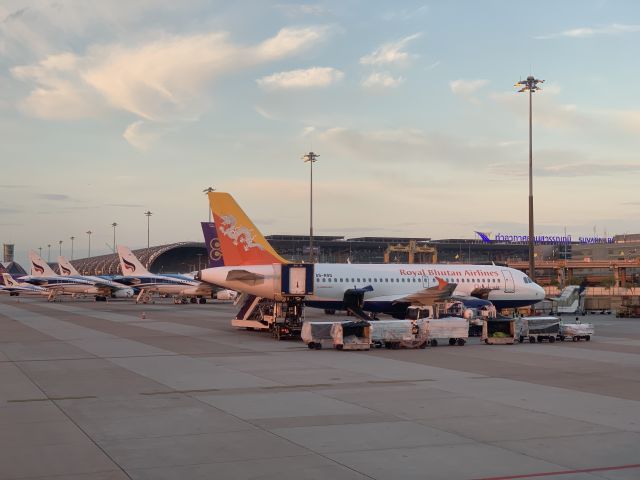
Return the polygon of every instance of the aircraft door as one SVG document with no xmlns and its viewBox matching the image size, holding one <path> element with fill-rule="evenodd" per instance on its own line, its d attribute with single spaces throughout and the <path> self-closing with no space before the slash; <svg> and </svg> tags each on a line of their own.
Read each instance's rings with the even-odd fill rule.
<svg viewBox="0 0 640 480">
<path fill-rule="evenodd" d="M 422 278 L 423 288 L 429 288 L 429 277 L 425 275 Z"/>
<path fill-rule="evenodd" d="M 503 270 L 501 271 L 504 281 L 504 292 L 507 293 L 514 293 L 515 291 L 515 283 L 511 271 L 507 270 Z"/>
</svg>

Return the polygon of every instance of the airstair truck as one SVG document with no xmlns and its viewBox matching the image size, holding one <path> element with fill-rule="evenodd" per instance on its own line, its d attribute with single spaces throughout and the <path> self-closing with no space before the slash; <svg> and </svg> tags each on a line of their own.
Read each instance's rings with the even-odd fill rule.
<svg viewBox="0 0 640 480">
<path fill-rule="evenodd" d="M 274 268 L 275 285 L 280 286 L 276 301 L 266 299 L 253 296 L 247 296 L 241 309 L 232 321 L 232 326 L 254 330 L 269 330 L 276 339 L 290 338 L 299 336 L 302 328 L 304 313 L 304 300 L 306 296 L 313 294 L 314 285 L 313 280 L 314 271 L 313 264 L 276 264 Z"/>
<path fill-rule="evenodd" d="M 584 303 L 586 292 L 586 286 L 571 285 L 564 288 L 558 297 L 548 298 L 553 302 L 557 315 L 568 314 L 585 314 L 585 308 Z"/>
</svg>

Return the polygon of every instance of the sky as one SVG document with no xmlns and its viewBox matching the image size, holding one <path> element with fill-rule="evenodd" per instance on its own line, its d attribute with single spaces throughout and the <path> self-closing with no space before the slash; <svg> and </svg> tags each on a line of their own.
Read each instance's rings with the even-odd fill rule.
<svg viewBox="0 0 640 480">
<path fill-rule="evenodd" d="M 473 238 L 475 231 L 508 234 L 526 234 L 528 218 L 528 100 L 513 84 L 531 74 L 545 81 L 533 100 L 535 232 L 539 234 L 606 235 L 639 232 L 640 110 L 638 47 L 640 43 L 640 3 L 633 1 L 539 1 L 534 4 L 500 1 L 324 1 L 304 3 L 192 0 L 115 0 L 108 2 L 77 0 L 3 0 L 0 5 L 0 242 L 15 243 L 18 262 L 25 263 L 27 250 L 51 247 L 51 260 L 61 251 L 68 256 L 74 235 L 75 257 L 86 256 L 90 229 L 92 254 L 109 253 L 113 240 L 112 222 L 118 222 L 115 241 L 135 248 L 147 245 L 147 210 L 151 210 L 151 244 L 202 240 L 199 222 L 207 219 L 208 205 L 202 190 L 209 186 L 231 193 L 264 234 L 308 234 L 309 167 L 300 157 L 311 150 L 320 155 L 314 166 L 314 228 L 315 234 L 355 236 L 415 236 L 437 238 Z"/>
</svg>

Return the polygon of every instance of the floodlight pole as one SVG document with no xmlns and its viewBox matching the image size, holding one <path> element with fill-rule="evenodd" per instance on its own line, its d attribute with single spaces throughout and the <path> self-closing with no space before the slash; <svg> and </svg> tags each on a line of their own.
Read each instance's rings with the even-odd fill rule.
<svg viewBox="0 0 640 480">
<path fill-rule="evenodd" d="M 63 241 L 61 240 L 59 240 L 59 256 L 63 255 L 62 254 L 62 247 Z"/>
<path fill-rule="evenodd" d="M 88 236 L 88 253 L 87 257 L 90 258 L 91 256 L 91 234 L 94 233 L 90 230 L 89 229 L 86 233 Z"/>
<path fill-rule="evenodd" d="M 533 76 L 528 76 L 526 80 L 521 80 L 514 85 L 521 88 L 517 91 L 520 93 L 528 91 L 529 95 L 529 198 L 529 233 L 528 237 L 529 263 L 529 277 L 535 282 L 536 275 L 535 270 L 534 234 L 534 217 L 533 198 L 532 147 L 532 93 L 542 89 L 537 85 L 544 82 L 544 80 L 535 79 Z"/>
<path fill-rule="evenodd" d="M 146 212 L 144 212 L 144 215 L 147 216 L 147 248 L 151 247 L 150 246 L 150 217 L 152 214 L 151 210 Z"/>
<path fill-rule="evenodd" d="M 71 260 L 73 260 L 74 256 L 74 243 L 75 237 L 73 236 L 70 237 L 71 243 Z"/>
<path fill-rule="evenodd" d="M 207 197 L 208 198 L 208 194 L 215 191 L 216 189 L 210 186 L 203 190 L 203 192 Z M 208 213 L 209 223 L 211 223 L 211 208 L 209 204 L 208 205 Z"/>
<path fill-rule="evenodd" d="M 315 256 L 313 248 L 313 163 L 315 163 L 320 155 L 316 154 L 313 152 L 309 152 L 302 157 L 305 163 L 308 162 L 310 165 L 310 227 L 309 246 L 310 244 L 309 263 L 315 263 Z"/>
<path fill-rule="evenodd" d="M 116 227 L 119 225 L 115 222 L 114 221 L 111 225 L 113 228 L 113 253 L 115 253 L 116 249 Z"/>
</svg>

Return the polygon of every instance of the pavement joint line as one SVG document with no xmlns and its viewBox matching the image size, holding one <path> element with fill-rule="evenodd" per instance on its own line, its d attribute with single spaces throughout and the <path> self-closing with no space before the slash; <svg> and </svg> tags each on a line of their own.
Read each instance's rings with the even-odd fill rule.
<svg viewBox="0 0 640 480">
<path fill-rule="evenodd" d="M 477 478 L 473 480 L 509 480 L 533 478 L 539 477 L 568 475 L 582 473 L 588 473 L 612 471 L 616 471 L 630 469 L 640 469 L 640 464 L 632 464 L 630 465 L 602 467 L 598 467 L 583 469 L 564 470 L 560 471 L 546 472 L 542 472 L 530 474 L 526 474 L 507 476 Z"/>
<path fill-rule="evenodd" d="M 53 403 L 56 407 L 87 439 L 92 444 L 122 472 L 128 479 L 133 480 L 127 471 L 93 438 L 89 435 L 87 431 L 70 416 L 62 407 L 52 400 Z M 41 388 L 39 384 L 33 380 L 25 370 L 21 368 L 17 361 L 13 365 L 44 395 L 46 395 L 45 391 Z"/>
<path fill-rule="evenodd" d="M 20 399 L 15 399 L 7 400 L 7 403 L 15 403 L 38 402 L 47 401 L 70 400 L 94 399 L 98 396 L 88 395 L 82 396 L 61 396 L 42 398 Z"/>
</svg>

